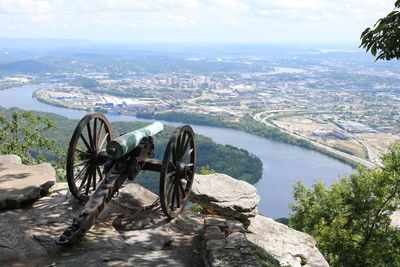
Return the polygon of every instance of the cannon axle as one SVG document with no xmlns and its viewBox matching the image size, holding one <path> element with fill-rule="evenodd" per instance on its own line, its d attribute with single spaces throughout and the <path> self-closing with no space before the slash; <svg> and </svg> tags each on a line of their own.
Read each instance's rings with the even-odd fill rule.
<svg viewBox="0 0 400 267">
<path fill-rule="evenodd" d="M 111 125 L 105 116 L 99 113 L 93 113 L 85 116 L 78 124 L 71 138 L 67 158 L 67 179 L 70 190 L 73 196 L 86 204 L 83 210 L 64 231 L 55 242 L 60 245 L 71 245 L 79 242 L 90 229 L 101 212 L 127 179 L 133 180 L 141 170 L 151 171 L 160 173 L 160 200 L 162 209 L 165 215 L 170 219 L 174 218 L 180 214 L 184 208 L 192 187 L 196 160 L 196 145 L 194 132 L 190 126 L 186 125 L 177 128 L 169 140 L 162 160 L 154 159 L 154 149 L 153 136 L 163 130 L 163 124 L 156 122 L 141 129 L 136 130 L 112 140 Z"/>
</svg>

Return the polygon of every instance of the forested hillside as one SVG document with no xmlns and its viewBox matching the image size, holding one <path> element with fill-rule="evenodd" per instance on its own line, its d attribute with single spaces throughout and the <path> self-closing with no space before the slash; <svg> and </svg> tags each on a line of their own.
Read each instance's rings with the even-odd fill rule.
<svg viewBox="0 0 400 267">
<path fill-rule="evenodd" d="M 202 167 L 206 167 L 220 173 L 225 173 L 233 177 L 253 183 L 257 182 L 262 177 L 262 163 L 260 159 L 244 150 L 232 146 L 217 144 L 210 139 L 201 135 L 196 135 L 198 152 L 197 157 L 197 171 L 199 172 Z M 50 129 L 45 132 L 46 136 L 55 140 L 56 146 L 66 149 L 73 132 L 79 120 L 70 120 L 64 117 L 51 113 L 35 112 L 33 113 L 47 118 L 54 122 L 55 128 Z M 164 131 L 160 133 L 154 138 L 155 144 L 155 150 L 156 158 L 162 159 L 166 145 L 175 127 L 165 126 Z M 114 137 L 145 126 L 149 124 L 144 122 L 111 122 Z M 137 181 L 139 181 L 150 189 L 156 191 L 158 190 L 158 173 L 142 172 Z M 5 114 L 9 117 L 14 109 L 4 109 L 0 108 L 0 114 Z M 0 132 L 2 126 L 0 122 Z"/>
</svg>

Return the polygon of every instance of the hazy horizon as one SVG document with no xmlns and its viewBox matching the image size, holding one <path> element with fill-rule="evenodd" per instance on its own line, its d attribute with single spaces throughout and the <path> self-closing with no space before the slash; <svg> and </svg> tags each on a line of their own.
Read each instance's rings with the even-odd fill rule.
<svg viewBox="0 0 400 267">
<path fill-rule="evenodd" d="M 352 0 L 342 0 L 333 2 L 328 0 L 282 1 L 272 0 L 268 1 L 250 0 L 169 0 L 133 1 L 123 0 L 79 1 L 16 0 L 12 1 L 0 0 L 0 36 L 6 38 L 47 38 L 89 40 L 97 42 L 134 43 L 252 43 L 260 44 L 279 43 L 352 43 L 356 44 L 362 31 L 367 27 L 371 27 L 376 21 L 394 8 L 394 0 L 371 0 L 360 2 Z"/>
</svg>

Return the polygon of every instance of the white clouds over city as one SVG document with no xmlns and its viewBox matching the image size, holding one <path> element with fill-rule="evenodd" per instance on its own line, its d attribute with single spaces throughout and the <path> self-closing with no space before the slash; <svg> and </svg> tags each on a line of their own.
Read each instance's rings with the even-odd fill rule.
<svg viewBox="0 0 400 267">
<path fill-rule="evenodd" d="M 0 0 L 0 37 L 40 37 L 73 38 L 114 41 L 221 42 L 327 42 L 356 41 L 364 28 L 372 25 L 378 19 L 393 9 L 394 0 L 366 0 L 362 1 L 348 0 L 226 0 L 114 0 L 87 0 L 83 1 L 71 0 Z"/>
</svg>

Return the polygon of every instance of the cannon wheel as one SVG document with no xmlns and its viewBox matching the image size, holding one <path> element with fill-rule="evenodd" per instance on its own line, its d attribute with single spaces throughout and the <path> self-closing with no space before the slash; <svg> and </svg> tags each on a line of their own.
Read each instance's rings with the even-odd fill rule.
<svg viewBox="0 0 400 267">
<path fill-rule="evenodd" d="M 160 176 L 160 201 L 164 214 L 171 219 L 176 217 L 184 208 L 192 187 L 195 169 L 196 157 L 196 144 L 194 132 L 189 125 L 184 125 L 177 128 L 169 140 L 163 159 Z"/>
<path fill-rule="evenodd" d="M 70 142 L 67 157 L 67 163 L 66 167 L 68 186 L 73 196 L 81 201 L 87 201 L 90 195 L 95 191 L 96 187 L 105 175 L 104 172 L 104 157 L 100 157 L 99 151 L 104 150 L 106 145 L 112 138 L 112 133 L 110 124 L 107 118 L 102 113 L 91 113 L 82 118 L 75 129 Z"/>
</svg>

